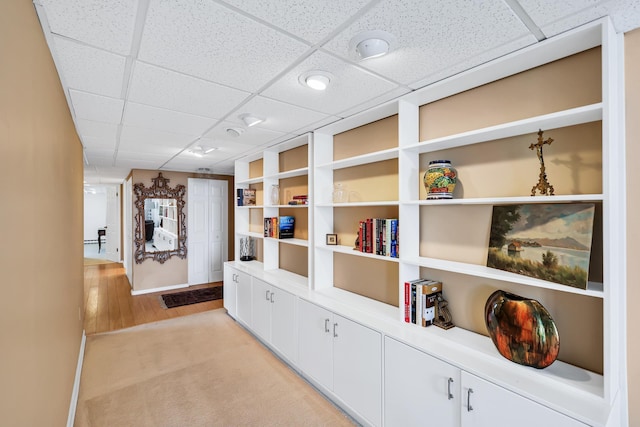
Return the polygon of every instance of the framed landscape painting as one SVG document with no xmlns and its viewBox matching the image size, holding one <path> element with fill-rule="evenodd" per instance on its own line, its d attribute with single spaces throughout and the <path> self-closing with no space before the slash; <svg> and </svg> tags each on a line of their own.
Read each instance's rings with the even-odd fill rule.
<svg viewBox="0 0 640 427">
<path fill-rule="evenodd" d="M 595 205 L 591 203 L 567 203 L 565 204 L 527 204 L 494 206 L 492 219 L 487 266 L 577 288 L 586 289 L 587 285 L 594 219 Z"/>
</svg>

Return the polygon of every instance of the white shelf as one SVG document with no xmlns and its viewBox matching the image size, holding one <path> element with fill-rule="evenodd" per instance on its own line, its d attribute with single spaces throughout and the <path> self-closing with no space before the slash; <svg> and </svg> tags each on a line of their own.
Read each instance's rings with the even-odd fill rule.
<svg viewBox="0 0 640 427">
<path fill-rule="evenodd" d="M 255 177 L 257 178 L 253 178 L 242 180 L 236 181 L 236 185 L 248 185 L 253 184 L 260 183 L 264 181 L 264 177 Z"/>
<path fill-rule="evenodd" d="M 265 240 L 270 241 L 276 241 L 280 243 L 282 243 L 299 246 L 308 247 L 308 241 L 303 239 L 292 238 L 278 239 L 270 237 L 264 237 Z"/>
<path fill-rule="evenodd" d="M 283 172 L 278 173 L 273 175 L 265 176 L 264 179 L 283 179 L 295 177 L 299 176 L 303 176 L 308 174 L 309 168 L 307 167 L 303 167 L 305 168 L 301 168 L 289 171 Z"/>
<path fill-rule="evenodd" d="M 285 204 L 281 205 L 275 205 L 271 207 L 282 208 L 307 208 L 310 206 L 307 204 L 302 204 L 294 205 Z"/>
<path fill-rule="evenodd" d="M 383 256 L 370 253 L 361 252 L 354 249 L 350 246 L 338 245 L 325 245 L 316 245 L 316 249 L 317 248 L 337 253 L 341 253 L 356 256 L 374 259 L 385 261 L 394 262 L 400 262 L 399 258 L 395 258 L 387 256 Z"/>
<path fill-rule="evenodd" d="M 397 159 L 399 155 L 399 148 L 393 148 L 389 149 L 348 158 L 328 163 L 317 165 L 316 168 L 329 168 L 335 170 L 357 166 L 373 163 L 396 158 Z"/>
<path fill-rule="evenodd" d="M 237 231 L 236 234 L 243 236 L 253 237 L 254 238 L 262 239 L 264 238 L 263 234 L 255 232 L 241 231 Z"/>
<path fill-rule="evenodd" d="M 583 195 L 566 195 L 544 196 L 526 196 L 510 197 L 488 198 L 450 199 L 428 200 L 420 200 L 405 202 L 401 202 L 402 204 L 413 205 L 422 205 L 426 206 L 433 205 L 498 205 L 521 204 L 561 203 L 590 202 L 603 202 L 603 194 L 585 194 Z"/>
<path fill-rule="evenodd" d="M 264 205 L 244 205 L 242 206 L 236 206 L 236 208 L 243 209 L 243 208 L 245 209 L 260 208 L 264 208 Z"/>
<path fill-rule="evenodd" d="M 488 267 L 479 265 L 422 257 L 408 259 L 402 258 L 402 262 L 428 268 L 446 271 L 513 283 L 540 288 L 550 289 L 565 292 L 599 298 L 603 298 L 604 296 L 602 283 L 589 282 L 588 289 L 585 290 L 542 280 Z"/>
<path fill-rule="evenodd" d="M 457 134 L 424 141 L 407 147 L 408 150 L 420 153 L 424 153 L 474 144 L 520 135 L 536 132 L 540 129 L 547 130 L 602 120 L 603 110 L 602 103 L 590 105 L 516 121 Z"/>
<path fill-rule="evenodd" d="M 394 201 L 372 201 L 370 202 L 355 202 L 339 203 L 317 204 L 314 206 L 323 207 L 363 207 L 386 206 L 398 206 L 400 202 Z"/>
</svg>

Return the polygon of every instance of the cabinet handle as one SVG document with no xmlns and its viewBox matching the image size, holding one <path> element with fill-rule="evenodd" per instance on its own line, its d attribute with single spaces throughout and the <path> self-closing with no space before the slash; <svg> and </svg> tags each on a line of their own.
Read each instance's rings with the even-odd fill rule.
<svg viewBox="0 0 640 427">
<path fill-rule="evenodd" d="M 268 289 L 266 292 L 266 296 L 265 298 L 268 302 L 270 298 L 269 299 L 269 295 L 270 291 Z"/>
<path fill-rule="evenodd" d="M 325 333 L 329 333 L 330 331 L 328 325 L 328 324 L 330 320 L 331 319 L 327 318 L 325 320 Z"/>
<path fill-rule="evenodd" d="M 273 297 L 274 293 L 272 291 L 270 297 L 270 302 L 273 303 L 274 303 Z"/>
<path fill-rule="evenodd" d="M 447 390 L 448 396 L 448 400 L 452 400 L 454 396 L 453 395 L 451 392 L 451 384 L 455 381 L 451 378 L 449 378 L 448 381 L 448 392 Z"/>
<path fill-rule="evenodd" d="M 473 408 L 471 405 L 471 394 L 473 393 L 473 389 L 469 388 L 468 390 L 467 403 L 467 411 L 470 412 L 474 409 Z"/>
<path fill-rule="evenodd" d="M 333 326 L 333 337 L 338 337 L 337 332 L 336 334 L 336 329 L 338 325 L 338 323 L 334 323 Z"/>
</svg>

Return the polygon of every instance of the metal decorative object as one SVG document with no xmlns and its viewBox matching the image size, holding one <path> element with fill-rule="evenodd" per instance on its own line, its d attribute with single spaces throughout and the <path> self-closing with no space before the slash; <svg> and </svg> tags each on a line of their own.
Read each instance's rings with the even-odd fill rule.
<svg viewBox="0 0 640 427">
<path fill-rule="evenodd" d="M 455 326 L 452 320 L 452 316 L 448 307 L 448 302 L 443 298 L 441 294 L 438 294 L 435 303 L 435 315 L 433 323 L 434 325 L 444 329 L 449 329 Z"/>
<path fill-rule="evenodd" d="M 552 185 L 548 183 L 546 171 L 544 163 L 543 152 L 543 145 L 550 145 L 554 141 L 551 137 L 543 141 L 543 131 L 540 129 L 538 133 L 538 140 L 536 144 L 531 144 L 528 148 L 532 150 L 536 149 L 535 150 L 540 163 L 540 171 L 538 183 L 533 187 L 531 192 L 531 196 L 535 196 L 537 189 L 541 195 L 554 195 L 554 189 Z"/>
<path fill-rule="evenodd" d="M 164 178 L 160 172 L 158 177 L 152 179 L 153 184 L 150 188 L 141 183 L 134 184 L 133 191 L 136 197 L 135 205 L 137 209 L 135 217 L 134 241 L 135 247 L 134 259 L 137 264 L 143 263 L 145 259 L 150 258 L 162 264 L 174 255 L 182 259 L 186 258 L 187 254 L 186 239 L 187 241 L 186 222 L 186 216 L 183 211 L 185 203 L 184 196 L 187 188 L 183 185 L 177 185 L 174 189 L 168 186 L 169 179 Z M 145 251 L 145 200 L 148 198 L 155 198 L 176 199 L 178 226 L 178 242 L 177 249 L 164 251 L 152 252 Z"/>
</svg>

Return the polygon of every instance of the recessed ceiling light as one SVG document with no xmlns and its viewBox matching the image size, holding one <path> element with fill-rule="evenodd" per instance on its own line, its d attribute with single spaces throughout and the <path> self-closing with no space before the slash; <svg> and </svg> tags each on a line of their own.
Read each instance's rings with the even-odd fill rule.
<svg viewBox="0 0 640 427">
<path fill-rule="evenodd" d="M 249 113 L 245 113 L 240 115 L 237 117 L 241 120 L 249 127 L 256 125 L 262 122 L 264 122 L 265 119 L 253 115 L 253 114 Z"/>
<path fill-rule="evenodd" d="M 362 60 L 380 57 L 388 53 L 395 39 L 391 34 L 381 30 L 365 31 L 357 35 L 350 40 L 350 52 L 359 59 Z"/>
<path fill-rule="evenodd" d="M 244 131 L 244 129 L 240 128 L 227 128 L 226 131 L 227 134 L 232 137 L 237 137 L 241 135 Z"/>
<path fill-rule="evenodd" d="M 303 85 L 307 87 L 311 88 L 315 90 L 322 91 L 326 89 L 331 81 L 333 77 L 330 73 L 324 71 L 312 70 L 304 73 L 299 76 L 298 81 Z"/>
</svg>

